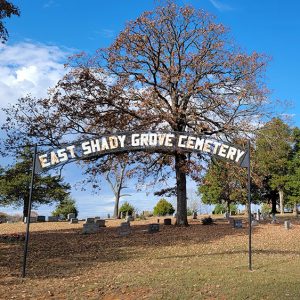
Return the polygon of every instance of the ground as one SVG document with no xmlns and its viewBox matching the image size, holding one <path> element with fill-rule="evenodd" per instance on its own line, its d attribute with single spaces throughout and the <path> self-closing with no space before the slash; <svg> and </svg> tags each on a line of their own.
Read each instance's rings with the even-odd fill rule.
<svg viewBox="0 0 300 300">
<path fill-rule="evenodd" d="M 20 223 L 14 224 L 0 224 L 0 299 L 179 299 L 300 299 L 300 222 L 293 218 L 291 230 L 286 230 L 283 225 L 283 219 L 279 219 L 279 224 L 273 225 L 266 222 L 253 228 L 253 271 L 248 271 L 248 230 L 245 218 L 243 221 L 244 229 L 234 229 L 225 220 L 219 219 L 215 225 L 202 225 L 199 220 L 189 220 L 191 226 L 182 228 L 162 225 L 164 218 L 160 218 L 160 232 L 152 234 L 146 233 L 147 223 L 156 222 L 158 218 L 132 222 L 133 230 L 131 236 L 119 237 L 117 229 L 120 221 L 112 220 L 107 221 L 107 227 L 97 234 L 81 235 L 82 224 L 68 224 L 67 222 L 31 224 L 31 232 L 28 257 L 27 278 L 20 278 L 24 241 L 13 241 L 2 238 L 8 234 L 25 233 L 25 225 Z"/>
</svg>

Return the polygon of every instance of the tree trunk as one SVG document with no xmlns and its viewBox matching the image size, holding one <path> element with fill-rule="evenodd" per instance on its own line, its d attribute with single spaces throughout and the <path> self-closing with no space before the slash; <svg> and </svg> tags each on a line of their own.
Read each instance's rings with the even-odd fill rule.
<svg viewBox="0 0 300 300">
<path fill-rule="evenodd" d="M 185 160 L 186 158 L 184 154 L 175 154 L 175 165 L 176 175 L 177 197 L 177 204 L 176 225 L 179 226 L 188 226 L 187 215 L 187 201 L 186 180 L 186 173 L 184 172 L 184 168 Z"/>
<path fill-rule="evenodd" d="M 277 202 L 275 197 L 272 197 L 271 202 L 272 205 L 271 210 L 271 214 L 276 214 L 277 213 L 277 209 L 276 208 Z"/>
<path fill-rule="evenodd" d="M 119 203 L 120 195 L 116 194 L 118 195 L 115 195 L 115 199 L 114 210 L 113 217 L 116 218 L 120 219 L 119 212 Z"/>
<path fill-rule="evenodd" d="M 227 200 L 226 203 L 226 210 L 229 215 L 231 213 L 230 206 L 230 201 Z"/>
<path fill-rule="evenodd" d="M 279 190 L 279 194 L 280 206 L 280 214 L 284 214 L 284 195 L 283 190 Z"/>
</svg>

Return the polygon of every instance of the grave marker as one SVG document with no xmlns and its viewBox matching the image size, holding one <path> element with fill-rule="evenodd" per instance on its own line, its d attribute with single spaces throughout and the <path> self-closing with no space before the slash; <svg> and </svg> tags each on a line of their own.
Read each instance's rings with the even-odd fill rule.
<svg viewBox="0 0 300 300">
<path fill-rule="evenodd" d="M 148 227 L 148 233 L 154 233 L 159 232 L 159 224 L 155 223 L 151 223 L 153 224 L 149 224 Z"/>
<path fill-rule="evenodd" d="M 120 225 L 119 229 L 118 227 L 118 232 L 120 236 L 126 236 L 130 234 L 131 233 L 131 229 L 130 224 L 129 222 L 122 222 Z"/>
</svg>

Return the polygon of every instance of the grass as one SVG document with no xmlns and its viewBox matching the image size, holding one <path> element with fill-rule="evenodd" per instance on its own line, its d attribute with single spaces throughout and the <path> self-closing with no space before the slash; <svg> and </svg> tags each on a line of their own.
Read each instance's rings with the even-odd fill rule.
<svg viewBox="0 0 300 300">
<path fill-rule="evenodd" d="M 248 271 L 248 228 L 234 229 L 223 220 L 217 221 L 217 225 L 205 226 L 198 221 L 192 222 L 188 228 L 176 228 L 172 226 L 161 226 L 161 232 L 154 234 L 145 233 L 146 224 L 154 220 L 132 222 L 133 231 L 131 235 L 126 237 L 118 237 L 117 230 L 118 221 L 108 221 L 108 227 L 101 232 L 91 235 L 80 235 L 81 224 L 75 225 L 60 223 L 32 224 L 27 274 L 25 279 L 20 278 L 23 244 L 19 242 L 0 242 L 0 299 L 75 299 L 227 299 L 300 299 L 300 223 L 294 219 L 292 229 L 287 230 L 281 225 L 261 224 L 253 229 L 253 272 Z M 24 231 L 24 224 L 0 224 L 0 234 Z"/>
</svg>

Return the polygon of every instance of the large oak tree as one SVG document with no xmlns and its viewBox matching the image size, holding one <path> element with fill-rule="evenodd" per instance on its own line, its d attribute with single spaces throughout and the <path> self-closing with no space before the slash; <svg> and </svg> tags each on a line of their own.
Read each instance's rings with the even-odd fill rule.
<svg viewBox="0 0 300 300">
<path fill-rule="evenodd" d="M 180 7 L 170 1 L 164 6 L 143 14 L 134 21 L 129 22 L 109 48 L 99 50 L 93 57 L 78 54 L 70 63 L 71 70 L 59 83 L 46 99 L 22 98 L 18 105 L 8 110 L 9 118 L 4 128 L 8 133 L 9 141 L 15 143 L 17 136 L 20 142 L 26 142 L 22 138 L 35 138 L 42 144 L 58 145 L 72 135 L 76 138 L 80 138 L 123 130 L 164 130 L 214 136 L 215 138 L 231 140 L 241 134 L 252 131 L 256 128 L 264 111 L 262 107 L 266 100 L 267 91 L 262 81 L 266 64 L 266 57 L 257 53 L 247 54 L 234 45 L 225 27 L 215 21 L 214 17 L 202 10 L 197 10 L 189 6 Z M 187 225 L 186 206 L 186 176 L 191 175 L 196 177 L 201 165 L 200 158 L 177 150 L 176 152 L 137 155 L 135 159 L 143 164 L 144 176 L 151 175 L 158 177 L 164 174 L 164 170 L 175 171 L 177 203 L 177 225 Z"/>
</svg>

